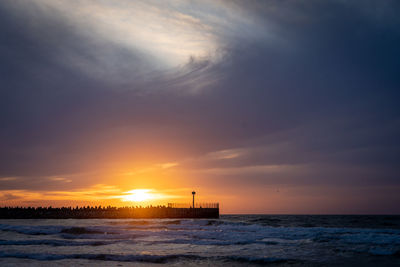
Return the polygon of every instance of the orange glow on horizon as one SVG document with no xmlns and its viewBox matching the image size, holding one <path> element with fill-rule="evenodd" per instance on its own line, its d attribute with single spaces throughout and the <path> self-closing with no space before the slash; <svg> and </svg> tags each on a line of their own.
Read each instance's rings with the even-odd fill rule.
<svg viewBox="0 0 400 267">
<path fill-rule="evenodd" d="M 128 192 L 129 194 L 122 197 L 122 201 L 127 201 L 140 202 L 148 200 L 150 200 L 153 198 L 151 194 L 147 193 L 151 190 L 145 189 L 137 189 L 129 191 Z"/>
<path fill-rule="evenodd" d="M 125 202 L 131 201 L 132 202 L 137 202 L 152 201 L 157 200 L 164 199 L 168 198 L 168 196 L 160 193 L 156 193 L 154 190 L 148 189 L 135 189 L 126 192 L 122 195 L 118 197 Z"/>
</svg>

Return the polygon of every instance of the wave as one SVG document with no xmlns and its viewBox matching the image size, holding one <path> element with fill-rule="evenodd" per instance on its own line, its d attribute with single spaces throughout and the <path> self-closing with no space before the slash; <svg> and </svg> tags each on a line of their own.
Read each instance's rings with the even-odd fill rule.
<svg viewBox="0 0 400 267">
<path fill-rule="evenodd" d="M 126 225 L 141 226 L 162 225 L 166 225 L 175 224 L 179 225 L 183 219 L 172 220 L 168 219 L 146 219 L 140 220 L 136 219 L 130 220 L 129 219 L 127 220 L 111 221 L 107 223 L 111 225 Z"/>
<path fill-rule="evenodd" d="M 111 225 L 130 226 L 148 228 L 157 227 L 161 228 L 170 226 L 175 227 L 173 226 L 182 227 L 196 227 L 196 226 L 200 227 L 209 226 L 230 225 L 235 226 L 246 225 L 250 225 L 250 223 L 242 222 L 236 222 L 218 219 L 173 219 L 175 220 L 167 219 L 151 219 L 139 220 L 135 219 L 131 220 L 111 221 L 107 224 Z"/>
<path fill-rule="evenodd" d="M 49 261 L 69 259 L 80 259 L 93 260 L 106 261 L 129 262 L 163 263 L 170 263 L 176 261 L 188 260 L 197 261 L 202 260 L 228 262 L 235 262 L 259 264 L 276 263 L 292 263 L 299 262 L 301 260 L 270 257 L 233 256 L 213 256 L 209 257 L 197 255 L 187 254 L 156 255 L 129 255 L 107 254 L 62 254 L 32 253 L 12 253 L 0 252 L 0 258 L 12 258 L 29 259 L 43 261 Z"/>
<path fill-rule="evenodd" d="M 43 225 L 30 226 L 26 225 L 12 225 L 0 224 L 0 231 L 6 231 L 29 235 L 53 235 L 60 234 L 67 238 L 72 238 L 75 236 L 85 236 L 98 235 L 103 236 L 124 234 L 123 229 L 112 228 L 108 227 L 73 227 L 65 226 Z"/>
<path fill-rule="evenodd" d="M 8 231 L 15 232 L 23 234 L 32 235 L 50 235 L 60 233 L 60 231 L 65 227 L 61 226 L 36 226 L 18 225 L 14 225 L 0 224 L 0 230 L 3 231 Z"/>
<path fill-rule="evenodd" d="M 81 259 L 94 260 L 109 261 L 132 262 L 137 262 L 160 263 L 165 263 L 172 260 L 185 259 L 201 259 L 204 257 L 192 255 L 178 255 L 180 254 L 174 255 L 129 255 L 107 254 L 58 254 L 36 253 L 12 253 L 0 252 L 0 258 L 13 258 L 30 259 L 44 261 L 48 261 L 68 259 Z"/>
<path fill-rule="evenodd" d="M 237 256 L 227 256 L 221 258 L 224 259 L 228 261 L 240 262 L 245 263 L 264 264 L 273 263 L 284 263 L 291 264 L 303 262 L 301 260 L 291 259 L 280 258 L 270 257 L 255 257 Z"/>
<path fill-rule="evenodd" d="M 184 220 L 162 221 L 158 220 L 154 222 L 140 221 L 124 221 L 116 225 L 96 226 L 82 227 L 84 226 L 40 225 L 14 225 L 0 224 L 0 231 L 10 231 L 28 235 L 54 235 L 68 240 L 81 239 L 112 240 L 129 240 L 150 237 L 163 239 L 157 242 L 203 245 L 243 245 L 255 243 L 268 245 L 285 244 L 296 244 L 313 242 L 318 243 L 338 243 L 352 245 L 400 246 L 400 230 L 382 229 L 332 228 L 316 227 L 312 228 L 306 227 L 273 227 L 222 221 L 216 220 Z M 133 228 L 131 224 L 136 224 L 135 227 L 144 227 L 139 229 Z M 165 228 L 156 228 L 162 224 Z"/>
<path fill-rule="evenodd" d="M 63 233 L 71 234 L 75 235 L 90 234 L 103 234 L 104 232 L 99 231 L 95 230 L 91 230 L 84 227 L 72 227 L 70 228 L 66 228 L 61 230 L 60 232 Z M 111 234 L 113 234 L 112 232 Z"/>
<path fill-rule="evenodd" d="M 140 242 L 145 245 L 170 244 L 178 244 L 199 245 L 203 245 L 207 246 L 211 245 L 218 246 L 243 245 L 255 244 L 276 245 L 281 242 L 275 241 L 269 241 L 259 240 L 255 241 L 251 240 L 240 240 L 236 241 L 213 240 L 203 240 L 181 239 L 162 240 L 154 241 L 144 241 L 146 240 L 139 241 L 119 239 L 115 240 L 107 240 L 85 241 L 77 241 L 65 239 L 39 239 L 37 240 L 0 240 L 0 245 L 13 245 L 17 246 L 32 245 L 61 246 L 100 246 L 114 244 L 119 243 L 136 244 Z"/>
<path fill-rule="evenodd" d="M 147 245 L 166 244 L 179 244 L 198 245 L 202 245 L 207 246 L 211 245 L 216 246 L 222 246 L 243 245 L 257 244 L 266 245 L 271 245 L 286 244 L 287 242 L 283 240 L 284 241 L 266 240 L 218 240 L 220 239 L 212 240 L 208 239 L 208 240 L 183 239 L 182 239 L 170 239 L 170 240 L 148 241 L 143 243 L 147 243 Z"/>
<path fill-rule="evenodd" d="M 24 246 L 29 245 L 36 245 L 57 246 L 100 246 L 112 244 L 117 243 L 114 241 L 104 241 L 106 240 L 98 241 L 80 241 L 60 240 L 0 240 L 0 245 Z"/>
</svg>

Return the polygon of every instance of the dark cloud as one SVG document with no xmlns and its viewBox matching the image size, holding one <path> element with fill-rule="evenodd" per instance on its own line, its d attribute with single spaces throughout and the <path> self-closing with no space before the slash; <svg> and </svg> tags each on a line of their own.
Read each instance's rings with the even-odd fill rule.
<svg viewBox="0 0 400 267">
<path fill-rule="evenodd" d="M 115 43 L 100 39 L 83 25 L 79 29 L 55 10 L 39 8 L 29 3 L 14 5 L 4 1 L 0 5 L 0 126 L 0 176 L 18 176 L 34 182 L 23 184 L 14 182 L 13 189 L 29 189 L 50 176 L 101 170 L 107 161 L 136 162 L 144 158 L 156 162 L 180 161 L 185 169 L 228 168 L 265 165 L 309 166 L 307 171 L 269 175 L 251 174 L 255 185 L 269 183 L 332 184 L 339 180 L 353 185 L 366 184 L 399 185 L 400 131 L 400 109 L 398 105 L 400 78 L 400 21 L 396 13 L 400 8 L 397 1 L 358 1 L 351 3 L 344 1 L 253 1 L 244 7 L 242 3 L 226 3 L 230 8 L 243 9 L 261 25 L 253 35 L 260 38 L 241 38 L 240 32 L 234 34 L 220 33 L 228 45 L 220 48 L 224 52 L 223 60 L 214 62 L 193 57 L 185 66 L 166 71 L 157 71 L 152 68 L 152 59 L 137 50 L 129 50 Z M 239 157 L 224 160 L 207 158 L 206 154 L 226 149 L 241 150 Z M 215 180 L 241 183 L 243 175 L 239 173 L 219 176 Z M 161 153 L 147 155 L 146 149 Z"/>
</svg>

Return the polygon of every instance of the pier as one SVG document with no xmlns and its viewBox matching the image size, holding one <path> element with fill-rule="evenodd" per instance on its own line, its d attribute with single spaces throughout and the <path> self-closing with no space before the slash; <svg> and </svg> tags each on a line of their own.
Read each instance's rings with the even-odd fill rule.
<svg viewBox="0 0 400 267">
<path fill-rule="evenodd" d="M 106 207 L 99 206 L 75 207 L 76 208 L 68 207 L 0 207 L 0 219 L 121 219 L 166 218 L 219 218 L 219 203 L 195 203 L 195 191 L 192 191 L 193 199 L 191 204 L 183 203 L 170 203 L 166 206 L 162 205 L 156 206 L 148 206 L 144 207 L 140 206 L 114 207 L 110 206 Z"/>
<path fill-rule="evenodd" d="M 91 207 L 78 207 L 74 208 L 70 207 L 62 207 L 58 208 L 50 207 L 0 207 L 0 219 L 85 219 L 114 219 L 159 218 L 219 218 L 219 203 L 208 203 L 198 204 L 194 207 L 185 207 L 185 204 L 168 203 L 168 206 L 127 207 L 103 207 L 99 206 Z"/>
</svg>

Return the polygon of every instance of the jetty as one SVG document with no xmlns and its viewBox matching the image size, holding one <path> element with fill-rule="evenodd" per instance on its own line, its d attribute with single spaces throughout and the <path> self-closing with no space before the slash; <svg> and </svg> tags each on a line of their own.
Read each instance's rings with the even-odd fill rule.
<svg viewBox="0 0 400 267">
<path fill-rule="evenodd" d="M 114 207 L 109 206 L 105 207 L 99 206 L 74 207 L 0 207 L 0 219 L 130 219 L 163 218 L 219 218 L 219 203 L 194 203 L 194 197 L 195 193 L 193 190 L 193 202 L 189 204 L 183 203 L 168 203 L 168 205 L 156 206 L 148 206 L 144 207 L 138 206 Z"/>
</svg>

